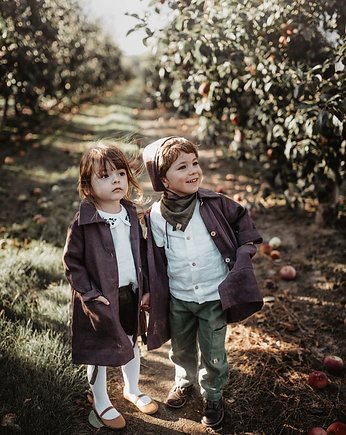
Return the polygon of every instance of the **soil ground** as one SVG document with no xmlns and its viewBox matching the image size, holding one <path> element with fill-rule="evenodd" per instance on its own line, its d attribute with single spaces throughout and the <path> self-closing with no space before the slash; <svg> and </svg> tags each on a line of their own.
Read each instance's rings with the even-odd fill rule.
<svg viewBox="0 0 346 435">
<path fill-rule="evenodd" d="M 304 434 L 311 426 L 321 426 L 325 428 L 335 420 L 346 422 L 345 371 L 340 375 L 328 374 L 330 383 L 324 390 L 315 390 L 308 383 L 308 375 L 313 370 L 324 370 L 323 359 L 328 354 L 341 356 L 346 362 L 346 342 L 345 333 L 346 303 L 345 228 L 322 228 L 314 223 L 313 213 L 303 212 L 295 213 L 284 206 L 278 194 L 262 195 L 263 175 L 258 165 L 245 162 L 242 166 L 231 160 L 224 160 L 221 152 L 201 147 L 200 154 L 204 177 L 203 187 L 219 190 L 236 199 L 249 209 L 259 231 L 266 241 L 275 236 L 281 238 L 280 259 L 274 260 L 269 256 L 260 252 L 254 257 L 254 265 L 259 284 L 266 301 L 263 310 L 240 324 L 229 325 L 226 343 L 230 372 L 229 384 L 224 391 L 226 415 L 223 427 L 213 431 L 204 429 L 200 423 L 202 404 L 198 389 L 185 407 L 179 410 L 171 410 L 163 404 L 174 378 L 173 366 L 168 358 L 169 343 L 157 350 L 149 352 L 142 345 L 141 389 L 159 402 L 159 412 L 153 416 L 143 415 L 122 398 L 122 377 L 119 369 L 109 369 L 109 390 L 111 399 L 127 420 L 127 427 L 119 433 L 143 435 L 201 434 L 205 433 L 282 435 Z M 135 123 L 135 130 L 141 134 L 143 146 L 162 136 L 181 135 L 196 140 L 197 124 L 194 118 L 184 119 L 160 109 L 138 107 L 139 96 L 129 86 L 122 91 L 122 110 L 126 109 L 132 118 L 123 121 L 125 126 Z M 111 126 L 106 132 L 103 127 L 120 112 L 119 96 L 108 95 L 97 104 L 83 106 L 79 112 L 66 118 L 67 130 L 72 131 L 68 124 L 88 118 L 89 128 L 83 137 L 77 129 L 64 139 L 63 150 L 75 152 L 80 141 L 111 133 Z M 78 434 L 101 434 L 110 432 L 105 429 L 94 429 L 87 425 L 87 418 L 91 408 L 86 396 L 80 410 L 81 425 Z M 286 264 L 294 265 L 298 275 L 294 281 L 282 281 L 279 276 L 279 269 Z M 141 182 L 149 195 L 151 189 L 148 179 L 144 177 Z M 51 132 L 51 143 L 57 133 Z"/>
</svg>

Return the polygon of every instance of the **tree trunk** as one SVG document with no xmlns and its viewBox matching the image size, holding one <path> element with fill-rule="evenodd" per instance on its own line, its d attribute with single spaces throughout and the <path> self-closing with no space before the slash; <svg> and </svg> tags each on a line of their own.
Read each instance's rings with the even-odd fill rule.
<svg viewBox="0 0 346 435">
<path fill-rule="evenodd" d="M 4 127 L 7 119 L 8 108 L 9 104 L 9 95 L 6 95 L 5 98 L 5 102 L 4 106 L 2 119 L 1 124 L 1 129 L 2 131 Z"/>
<path fill-rule="evenodd" d="M 335 224 L 337 218 L 338 210 L 339 186 L 336 182 L 330 181 L 328 188 L 329 200 L 320 201 L 316 213 L 315 218 L 315 222 L 318 226 L 323 227 L 330 226 Z"/>
</svg>

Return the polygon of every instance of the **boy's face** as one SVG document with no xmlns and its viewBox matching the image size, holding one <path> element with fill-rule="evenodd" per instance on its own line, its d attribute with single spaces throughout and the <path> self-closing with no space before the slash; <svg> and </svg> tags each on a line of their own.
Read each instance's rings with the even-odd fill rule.
<svg viewBox="0 0 346 435">
<path fill-rule="evenodd" d="M 185 196 L 197 192 L 202 180 L 203 173 L 196 156 L 194 153 L 189 153 L 181 152 L 176 160 L 171 165 L 162 181 L 166 189 L 173 192 L 179 196 Z"/>
</svg>

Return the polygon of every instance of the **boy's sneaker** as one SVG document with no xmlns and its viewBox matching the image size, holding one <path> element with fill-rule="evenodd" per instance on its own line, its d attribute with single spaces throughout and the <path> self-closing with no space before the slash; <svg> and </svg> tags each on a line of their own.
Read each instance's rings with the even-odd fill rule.
<svg viewBox="0 0 346 435">
<path fill-rule="evenodd" d="M 223 401 L 222 397 L 219 401 L 211 401 L 203 398 L 204 409 L 203 407 L 203 416 L 201 421 L 202 425 L 209 427 L 214 427 L 220 425 L 224 418 L 224 413 Z"/>
<path fill-rule="evenodd" d="M 193 385 L 189 385 L 191 386 L 184 387 L 174 386 L 170 391 L 167 397 L 166 401 L 166 405 L 173 408 L 180 408 L 184 406 L 187 400 L 187 397 L 191 395 L 193 389 Z"/>
</svg>

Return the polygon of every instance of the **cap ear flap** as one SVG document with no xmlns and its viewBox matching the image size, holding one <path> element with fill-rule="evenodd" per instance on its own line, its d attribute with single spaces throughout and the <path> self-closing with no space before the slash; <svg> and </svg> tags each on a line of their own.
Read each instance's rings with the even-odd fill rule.
<svg viewBox="0 0 346 435">
<path fill-rule="evenodd" d="M 160 178 L 158 172 L 158 161 L 159 151 L 162 145 L 168 140 L 176 136 L 171 136 L 169 137 L 162 138 L 146 146 L 143 151 L 142 157 L 146 166 L 146 168 L 150 177 L 152 185 L 154 190 L 158 192 L 166 190 L 166 188 L 164 184 Z"/>
<path fill-rule="evenodd" d="M 160 192 L 165 190 L 165 187 L 160 178 L 157 171 L 155 162 L 153 161 L 148 161 L 145 163 L 147 171 L 151 180 L 151 181 L 154 191 Z"/>
</svg>

